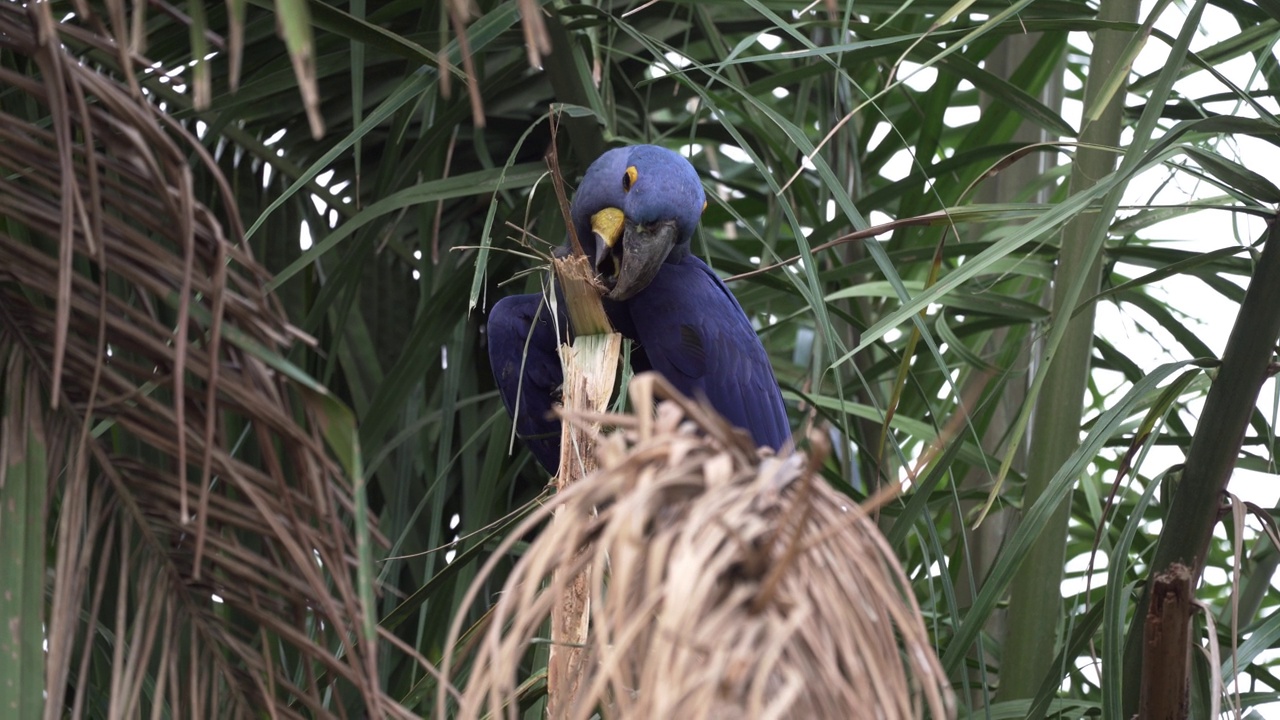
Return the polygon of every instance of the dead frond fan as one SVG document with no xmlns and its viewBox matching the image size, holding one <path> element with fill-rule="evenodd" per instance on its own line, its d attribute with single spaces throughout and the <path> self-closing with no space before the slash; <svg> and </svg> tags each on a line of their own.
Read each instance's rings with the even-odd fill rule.
<svg viewBox="0 0 1280 720">
<path fill-rule="evenodd" d="M 864 510 L 827 486 L 815 472 L 826 451 L 761 458 L 746 438 L 710 410 L 677 395 L 658 375 L 636 377 L 630 388 L 635 415 L 568 415 L 566 421 L 581 426 L 598 421 L 617 430 L 598 441 L 599 472 L 568 488 L 511 534 L 472 586 L 467 605 L 479 594 L 484 579 L 514 543 L 554 515 L 518 561 L 467 658 L 471 671 L 450 717 L 516 716 L 521 667 L 573 579 L 585 572 L 591 599 L 590 626 L 571 703 L 560 702 L 563 717 L 588 719 L 595 711 L 612 718 L 886 718 L 952 717 L 953 702 L 906 578 L 886 542 Z M 454 647 L 462 625 L 459 615 L 446 647 Z M 446 657 L 446 674 L 462 659 Z M 826 446 L 825 437 L 814 435 L 815 446 Z M 655 406 L 655 394 L 668 399 Z"/>
</svg>

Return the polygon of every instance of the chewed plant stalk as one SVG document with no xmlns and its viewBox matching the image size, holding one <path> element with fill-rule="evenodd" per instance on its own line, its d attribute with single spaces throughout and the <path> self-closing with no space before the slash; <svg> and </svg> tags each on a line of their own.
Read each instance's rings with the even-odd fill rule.
<svg viewBox="0 0 1280 720">
<path fill-rule="evenodd" d="M 601 302 L 601 290 L 590 262 L 583 254 L 552 260 L 553 270 L 561 287 L 573 333 L 573 341 L 558 346 L 564 377 L 562 393 L 563 411 L 573 414 L 601 415 L 606 411 L 617 378 L 622 336 L 613 330 Z M 551 640 L 548 667 L 548 712 L 550 717 L 560 717 L 562 708 L 575 706 L 581 683 L 583 649 L 587 642 L 590 607 L 590 599 L 586 574 L 579 572 L 562 585 L 561 601 L 551 619 Z M 554 477 L 557 493 L 562 492 L 597 469 L 595 444 L 600 434 L 599 424 L 562 423 L 559 471 Z M 557 512 L 555 522 L 564 522 L 563 512 Z M 573 518 L 580 523 L 587 518 Z"/>
</svg>

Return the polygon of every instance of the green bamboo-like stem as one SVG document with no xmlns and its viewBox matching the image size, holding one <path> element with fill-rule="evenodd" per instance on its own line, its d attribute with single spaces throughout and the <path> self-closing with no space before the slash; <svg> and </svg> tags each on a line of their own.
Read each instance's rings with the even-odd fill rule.
<svg viewBox="0 0 1280 720">
<path fill-rule="evenodd" d="M 1054 322 L 1070 322 L 1054 356 L 1045 359 L 1049 365 L 1035 412 L 1023 507 L 1030 507 L 1042 494 L 1055 473 L 1078 446 L 1093 340 L 1094 306 L 1076 310 L 1074 301 L 1097 294 L 1101 272 L 1101 248 L 1091 241 L 1097 218 L 1084 214 L 1064 227 L 1058 265 L 1053 281 L 1054 293 L 1052 308 Z M 1000 682 L 1001 700 L 1033 698 L 1053 660 L 1062 619 L 1060 586 L 1063 572 L 1070 500 L 1068 496 L 1055 511 L 1013 580 Z M 1103 30 L 1096 33 L 1085 91 L 1084 116 L 1098 118 L 1083 125 L 1070 183 L 1073 194 L 1088 188 L 1114 170 L 1117 154 L 1101 149 L 1120 145 L 1124 89 L 1105 96 L 1106 87 L 1122 60 L 1130 32 Z M 1104 0 L 1098 17 L 1107 21 L 1136 21 L 1139 9 L 1138 0 Z M 1074 298 L 1065 290 L 1082 281 L 1082 292 Z M 1099 102 L 1107 103 L 1100 114 L 1094 114 Z"/>
<path fill-rule="evenodd" d="M 1236 463 L 1244 435 L 1280 335 L 1280 234 L 1276 217 L 1270 220 L 1262 251 L 1223 354 L 1221 366 L 1209 392 L 1187 455 L 1186 463 L 1173 497 L 1150 567 L 1153 577 L 1179 562 L 1192 570 L 1192 584 L 1197 583 L 1203 570 L 1212 532 L 1219 518 L 1220 499 Z M 1126 717 L 1137 711 L 1142 672 L 1141 614 L 1131 624 L 1125 647 L 1124 678 L 1124 705 Z M 1137 607 L 1144 608 L 1149 605 L 1150 581 Z"/>
<path fill-rule="evenodd" d="M 1065 38 L 1058 40 L 1039 34 L 1025 34 L 1006 37 L 985 62 L 985 67 L 998 76 L 1018 83 L 1029 65 L 1041 66 L 1041 75 L 1027 88 L 1052 107 L 1060 105 L 1063 92 L 1063 75 L 1059 62 L 1046 69 L 1039 61 L 1039 56 L 1049 49 L 1060 55 L 1065 51 Z M 964 566 L 958 574 L 957 591 L 962 607 L 970 607 L 997 558 L 1015 516 L 1014 512 L 995 512 L 970 533 Z M 1027 188 L 1036 186 L 1038 180 L 1046 171 L 1050 162 L 1048 156 L 1033 154 L 1014 163 L 980 185 L 975 196 L 980 203 L 1045 202 L 1050 201 L 1050 188 L 1042 188 L 1032 197 L 1027 197 Z M 1003 452 L 1009 427 L 1014 423 L 1028 394 L 1026 384 L 1007 383 L 985 426 L 982 444 L 994 453 Z M 996 367 L 1026 367 L 1029 363 L 1031 329 L 1026 326 L 1022 328 L 1003 328 L 990 333 L 985 343 L 983 357 L 996 358 Z M 963 481 L 963 487 L 982 496 L 990 493 L 992 480 L 983 467 L 970 468 Z M 1016 142 L 1029 144 L 1050 141 L 1050 132 L 1024 119 L 1012 138 Z M 990 654 L 975 652 L 971 656 L 979 665 L 971 676 L 976 685 L 992 680 L 985 671 Z M 993 614 L 985 625 L 985 631 L 994 637 L 1004 638 L 1005 614 Z M 1009 290 L 1025 297 L 1040 281 L 1024 279 L 1006 284 Z M 1026 444 L 1020 442 L 1011 467 L 1024 474 L 1027 466 Z M 969 387 L 987 386 L 993 378 L 985 373 L 973 373 L 967 381 Z M 971 699 L 976 705 L 984 701 L 985 687 L 974 687 Z M 980 509 L 983 503 L 980 499 L 961 504 L 967 514 Z M 988 97 L 983 107 L 990 107 L 999 102 L 996 97 Z"/>
<path fill-rule="evenodd" d="M 17 720 L 33 720 L 43 715 L 45 653 L 43 647 L 44 592 L 46 553 L 45 536 L 47 483 L 46 441 L 38 414 L 42 401 L 33 374 L 27 371 L 26 364 L 14 353 L 0 378 L 0 398 L 4 407 L 0 420 L 0 527 L 0 716 Z"/>
</svg>

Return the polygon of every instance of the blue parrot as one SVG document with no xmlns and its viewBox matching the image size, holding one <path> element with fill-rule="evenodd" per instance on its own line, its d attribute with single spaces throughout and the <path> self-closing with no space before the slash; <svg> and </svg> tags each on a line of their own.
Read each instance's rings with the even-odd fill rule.
<svg viewBox="0 0 1280 720">
<path fill-rule="evenodd" d="M 705 262 L 691 253 L 690 240 L 706 205 L 704 190 L 694 168 L 683 156 L 652 144 L 610 149 L 589 167 L 572 202 L 571 217 L 584 251 L 593 256 L 595 269 L 607 289 L 603 305 L 615 328 L 634 343 L 630 360 L 635 373 L 656 369 L 684 395 L 705 399 L 733 425 L 747 430 L 757 445 L 780 449 L 791 438 L 790 427 L 777 381 L 766 352 L 736 298 Z M 488 347 L 492 369 L 505 404 L 516 422 L 516 432 L 543 466 L 554 475 L 558 471 L 560 422 L 550 414 L 563 380 L 556 346 L 569 338 L 568 322 L 562 313 L 557 319 L 541 294 L 506 297 L 494 305 L 488 320 Z"/>
</svg>

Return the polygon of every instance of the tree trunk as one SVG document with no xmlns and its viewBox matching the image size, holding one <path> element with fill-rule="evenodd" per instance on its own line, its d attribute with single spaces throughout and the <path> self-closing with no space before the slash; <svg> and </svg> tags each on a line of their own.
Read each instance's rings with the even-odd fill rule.
<svg viewBox="0 0 1280 720">
<path fill-rule="evenodd" d="M 1192 572 L 1183 564 L 1174 564 L 1168 571 L 1157 575 L 1154 579 L 1150 605 L 1145 617 L 1143 650 L 1144 668 L 1141 684 L 1141 698 L 1139 720 L 1186 720 L 1188 715 L 1190 655 L 1191 651 L 1190 624 L 1193 611 L 1192 596 Z"/>
</svg>

